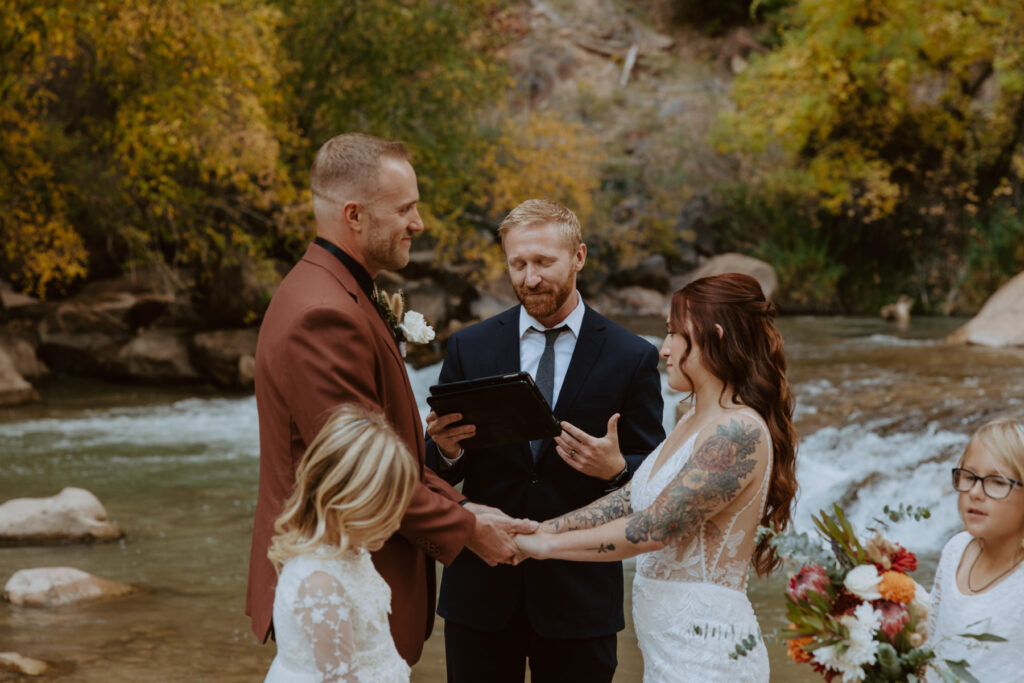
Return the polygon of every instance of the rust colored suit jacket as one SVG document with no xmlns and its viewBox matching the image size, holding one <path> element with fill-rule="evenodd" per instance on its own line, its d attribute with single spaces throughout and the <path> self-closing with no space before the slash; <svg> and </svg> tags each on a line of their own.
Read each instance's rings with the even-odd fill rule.
<svg viewBox="0 0 1024 683">
<path fill-rule="evenodd" d="M 246 605 L 255 634 L 264 643 L 270 633 L 277 576 L 267 556 L 274 523 L 294 485 L 294 473 L 300 458 L 332 409 L 344 402 L 357 402 L 383 412 L 420 464 L 420 482 L 398 532 L 372 558 L 377 569 L 390 586 L 392 595 L 391 629 L 399 653 L 411 664 L 418 660 L 432 627 L 436 589 L 434 558 L 447 565 L 459 554 L 475 528 L 475 517 L 457 503 L 465 498 L 425 466 L 423 426 L 403 360 L 393 335 L 348 269 L 330 253 L 314 243 L 282 282 L 272 300 L 260 329 L 256 354 L 255 383 L 260 435 L 260 469 Z"/>
</svg>

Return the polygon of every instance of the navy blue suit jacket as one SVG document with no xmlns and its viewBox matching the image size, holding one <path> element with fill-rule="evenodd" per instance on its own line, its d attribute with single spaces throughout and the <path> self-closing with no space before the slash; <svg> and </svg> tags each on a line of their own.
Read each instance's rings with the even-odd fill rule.
<svg viewBox="0 0 1024 683">
<path fill-rule="evenodd" d="M 444 618 L 481 631 L 497 631 L 505 626 L 522 599 L 532 626 L 539 635 L 551 638 L 589 638 L 613 634 L 624 628 L 622 562 L 590 563 L 528 560 L 516 567 L 504 565 L 489 567 L 473 553 L 465 549 L 444 572 L 437 612 Z M 663 409 L 657 350 L 648 342 L 586 307 L 579 336 L 554 409 L 555 415 L 594 436 L 604 436 L 610 415 L 621 413 L 618 429 L 620 447 L 632 473 L 664 438 Z M 586 505 L 606 494 L 606 483 L 572 469 L 556 453 L 553 440 L 546 441 L 535 465 L 528 441 L 485 449 L 469 449 L 455 466 L 447 470 L 438 466 L 439 448 L 427 437 L 427 464 L 453 484 L 463 480 L 463 493 L 472 501 L 496 507 L 514 517 L 542 521 Z M 441 383 L 520 371 L 519 316 L 522 307 L 518 306 L 458 332 L 450 338 L 440 375 Z"/>
</svg>

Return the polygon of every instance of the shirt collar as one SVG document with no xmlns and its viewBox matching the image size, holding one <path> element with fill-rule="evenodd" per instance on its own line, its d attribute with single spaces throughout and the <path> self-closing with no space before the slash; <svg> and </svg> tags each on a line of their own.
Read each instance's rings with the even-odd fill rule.
<svg viewBox="0 0 1024 683">
<path fill-rule="evenodd" d="M 566 325 L 578 340 L 585 312 L 585 306 L 582 297 L 577 290 L 576 294 L 578 298 L 577 305 L 562 322 L 555 326 Z M 530 329 L 541 331 L 547 329 L 527 313 L 524 307 L 520 306 L 519 327 L 519 338 L 521 341 Z"/>
<path fill-rule="evenodd" d="M 315 244 L 326 250 L 342 263 L 342 264 L 353 276 L 364 293 L 370 301 L 376 303 L 374 292 L 374 288 L 373 279 L 364 266 L 357 261 L 352 256 L 336 245 L 321 237 L 317 236 L 314 240 Z"/>
</svg>

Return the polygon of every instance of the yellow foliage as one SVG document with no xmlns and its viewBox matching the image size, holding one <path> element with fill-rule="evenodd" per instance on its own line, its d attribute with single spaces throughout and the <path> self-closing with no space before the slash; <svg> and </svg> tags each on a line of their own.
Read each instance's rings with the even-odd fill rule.
<svg viewBox="0 0 1024 683">
<path fill-rule="evenodd" d="M 493 214 L 503 215 L 526 199 L 543 198 L 564 204 L 575 211 L 584 224 L 593 212 L 592 194 L 598 186 L 598 157 L 595 138 L 581 125 L 541 114 L 528 111 L 505 119 L 500 134 L 494 144 L 485 154 L 481 163 L 481 172 L 489 181 L 487 189 Z"/>
<path fill-rule="evenodd" d="M 293 135 L 285 124 L 276 36 L 279 11 L 258 0 L 139 0 L 135 2 L 92 0 L 8 0 L 0 17 L 0 72 L 4 73 L 0 119 L 0 202 L 26 210 L 8 211 L 0 223 L 6 269 L 22 287 L 44 294 L 86 274 L 86 247 L 107 250 L 114 259 L 130 261 L 160 255 L 180 264 L 204 265 L 228 247 L 251 245 L 253 236 L 234 229 L 243 224 L 273 226 L 275 207 L 295 201 L 294 192 L 281 159 L 281 143 Z M 20 247 L 10 246 L 13 239 L 26 240 Z"/>
</svg>

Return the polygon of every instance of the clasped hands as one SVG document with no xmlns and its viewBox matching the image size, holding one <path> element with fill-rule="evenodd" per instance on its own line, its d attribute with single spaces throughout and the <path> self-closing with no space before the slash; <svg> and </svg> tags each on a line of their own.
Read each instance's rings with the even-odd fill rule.
<svg viewBox="0 0 1024 683">
<path fill-rule="evenodd" d="M 532 520 L 512 518 L 498 508 L 470 502 L 466 502 L 464 507 L 476 516 L 476 529 L 466 546 L 491 567 L 501 564 L 517 565 L 523 560 L 531 557 L 542 559 L 547 540 L 553 530 L 550 524 L 542 524 Z"/>
<path fill-rule="evenodd" d="M 515 565 L 529 557 L 540 559 L 544 557 L 548 539 L 553 527 L 530 520 L 513 518 L 497 508 L 470 502 L 463 506 L 476 516 L 476 527 L 467 547 L 491 567 L 501 563 Z M 619 449 L 617 425 L 620 416 L 617 412 L 609 418 L 606 434 L 602 437 L 594 437 L 565 421 L 561 422 L 563 432 L 554 438 L 556 452 L 566 464 L 583 474 L 604 480 L 611 480 L 627 465 Z M 427 431 L 446 459 L 454 460 L 461 455 L 460 441 L 476 435 L 475 425 L 456 424 L 463 418 L 460 413 L 439 416 L 432 412 L 427 417 Z"/>
</svg>

